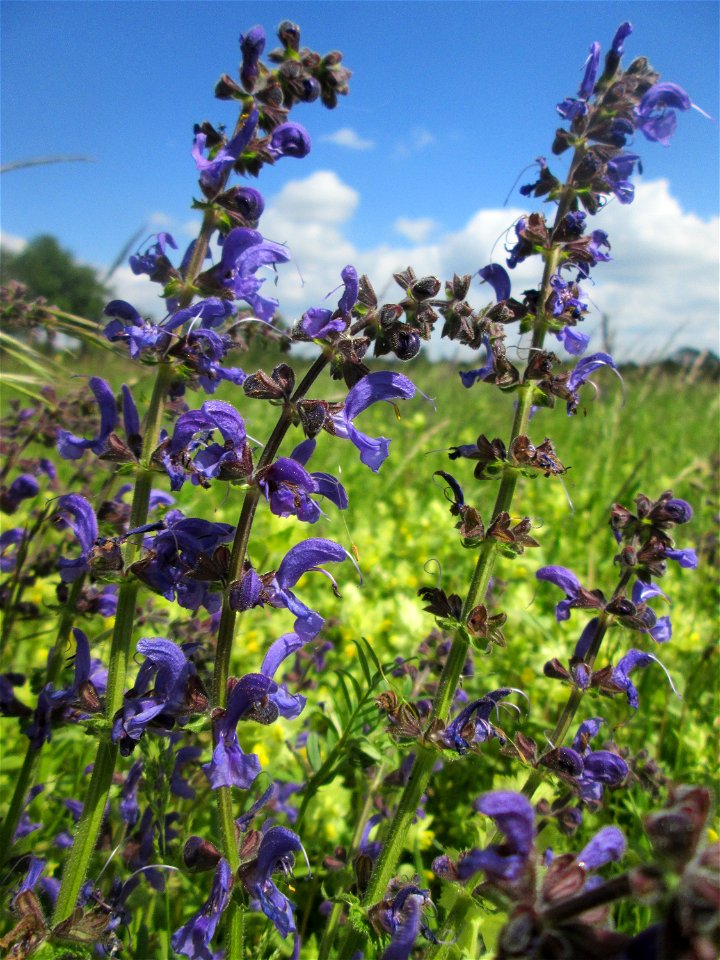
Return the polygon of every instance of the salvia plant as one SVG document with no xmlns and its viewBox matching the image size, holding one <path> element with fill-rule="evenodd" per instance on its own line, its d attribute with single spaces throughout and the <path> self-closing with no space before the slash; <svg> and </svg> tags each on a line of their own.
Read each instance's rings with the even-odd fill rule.
<svg viewBox="0 0 720 960">
<path fill-rule="evenodd" d="M 1 508 L 16 523 L 2 532 L 3 669 L 0 693 L 6 743 L 19 731 L 24 756 L 9 776 L 0 843 L 7 918 L 1 943 L 7 957 L 344 958 L 684 958 L 711 959 L 719 948 L 720 854 L 707 831 L 712 799 L 707 787 L 671 783 L 652 758 L 627 751 L 623 733 L 653 688 L 679 697 L 682 684 L 664 669 L 662 650 L 673 634 L 662 580 L 668 569 L 693 570 L 699 557 L 682 532 L 694 509 L 667 489 L 612 502 L 603 546 L 609 561 L 589 584 L 564 563 L 562 536 L 548 565 L 535 564 L 537 602 L 554 603 L 557 624 L 572 620 L 579 638 L 567 648 L 560 629 L 548 638 L 557 652 L 518 686 L 511 663 L 521 610 L 501 609 L 504 578 L 550 534 L 517 496 L 535 485 L 555 483 L 560 502 L 567 468 L 551 437 L 553 419 L 583 414 L 595 376 L 620 375 L 612 355 L 592 350 L 583 326 L 594 271 L 611 270 L 611 238 L 592 219 L 610 200 L 629 205 L 642 142 L 668 144 L 690 97 L 641 58 L 621 65 L 631 25 L 622 23 L 604 57 L 593 42 L 577 93 L 557 106 L 562 123 L 551 146 L 564 175 L 540 158 L 536 178 L 519 192 L 546 204 L 515 221 L 505 260 L 477 270 L 492 297 L 481 309 L 469 305 L 470 275 L 441 280 L 403 269 L 388 303 L 352 265 L 337 264 L 338 287 L 285 326 L 267 274 L 289 261 L 291 250 L 262 234 L 263 196 L 253 184 L 265 166 L 306 156 L 311 137 L 289 114 L 301 103 L 336 108 L 351 79 L 338 51 L 322 55 L 301 45 L 299 27 L 285 20 L 265 62 L 266 34 L 259 25 L 240 35 L 240 75 L 220 77 L 214 94 L 238 115 L 230 127 L 197 124 L 190 153 L 199 174 L 193 206 L 203 217 L 197 238 L 183 252 L 169 233 L 160 233 L 129 259 L 133 272 L 160 286 L 165 317 L 155 322 L 121 299 L 106 305 L 102 336 L 146 375 L 117 389 L 99 375 L 75 382 L 69 395 L 45 388 L 32 408 L 11 404 L 5 415 Z M 472 566 L 465 586 L 416 572 L 416 602 L 436 623 L 427 635 L 408 637 L 414 655 L 389 658 L 358 621 L 343 659 L 334 655 L 330 617 L 343 616 L 331 595 L 362 591 L 364 564 L 344 518 L 352 496 L 323 453 L 332 448 L 358 460 L 380 511 L 391 441 L 379 433 L 377 410 L 431 409 L 429 398 L 394 363 L 413 359 L 435 330 L 477 355 L 456 388 L 466 393 L 466 425 L 456 427 L 443 469 L 427 471 L 433 497 L 445 503 L 447 570 Z M 18 650 L 40 612 L 34 586 L 54 582 L 55 621 L 50 649 L 26 659 L 29 676 L 17 670 Z M 474 396 L 492 389 L 512 396 L 512 423 L 500 438 L 472 413 Z M 653 802 L 634 818 L 643 842 L 631 844 L 616 822 L 621 798 L 644 792 Z M 18 322 L 42 326 L 45 304 L 27 304 L 13 287 L 3 309 Z M 444 841 L 424 855 L 417 832 L 442 809 Z M 234 356 L 249 349 L 280 353 L 271 369 L 243 370 Z M 513 290 L 512 269 L 535 257 L 538 287 Z M 289 520 L 293 543 L 268 535 L 270 515 Z M 560 706 L 545 728 L 531 720 L 545 701 Z M 342 820 L 338 846 L 323 829 L 328 819 Z M 520 332 L 523 349 L 507 348 L 506 336 Z M 281 354 L 303 344 L 294 368 Z M 329 521 L 341 536 L 318 535 Z"/>
</svg>

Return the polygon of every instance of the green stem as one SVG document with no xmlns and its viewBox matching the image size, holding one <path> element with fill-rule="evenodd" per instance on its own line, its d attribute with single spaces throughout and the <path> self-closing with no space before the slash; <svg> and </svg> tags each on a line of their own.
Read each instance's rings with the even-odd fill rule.
<svg viewBox="0 0 720 960">
<path fill-rule="evenodd" d="M 227 689 L 237 614 L 230 606 L 227 591 L 224 597 L 218 633 L 213 682 L 213 702 L 215 707 L 225 708 L 227 701 Z M 284 406 L 256 467 L 256 472 L 272 462 L 292 422 L 294 405 L 305 395 L 331 358 L 323 352 L 313 363 L 295 391 L 289 402 Z M 253 522 L 260 497 L 260 488 L 254 483 L 246 492 L 233 543 L 227 581 L 232 583 L 241 577 L 246 556 Z M 239 866 L 235 825 L 233 816 L 232 787 L 219 787 L 216 791 L 219 824 L 224 854 L 234 874 Z M 226 912 L 228 960 L 241 960 L 243 949 L 244 911 L 233 897 Z"/>
<path fill-rule="evenodd" d="M 104 739 L 99 745 L 77 833 L 64 870 L 53 917 L 53 925 L 58 924 L 72 913 L 81 887 L 84 881 L 102 822 L 118 754 L 117 746 Z M 108 667 L 108 678 L 105 702 L 105 716 L 109 725 L 122 705 L 134 625 L 138 581 L 128 577 L 120 586 Z M 159 365 L 144 427 L 142 451 L 137 473 L 129 523 L 130 529 L 143 525 L 147 519 L 152 473 L 149 467 L 152 454 L 157 446 L 164 406 L 163 402 L 172 374 L 172 366 L 164 363 Z M 138 558 L 141 549 L 142 535 L 137 535 L 128 539 L 123 555 L 126 569 Z"/>
</svg>

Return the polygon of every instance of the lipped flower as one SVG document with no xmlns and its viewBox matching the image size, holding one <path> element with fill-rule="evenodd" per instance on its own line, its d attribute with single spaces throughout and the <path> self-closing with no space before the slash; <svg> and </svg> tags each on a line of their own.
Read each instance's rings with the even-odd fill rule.
<svg viewBox="0 0 720 960">
<path fill-rule="evenodd" d="M 209 287 L 218 286 L 232 292 L 235 297 L 248 303 L 257 317 L 267 322 L 271 321 L 278 304 L 277 300 L 263 297 L 259 292 L 265 279 L 256 275 L 260 268 L 286 262 L 291 258 L 286 246 L 271 241 L 265 240 L 259 232 L 251 229 L 238 227 L 230 231 L 223 240 L 220 264 L 198 277 L 198 282 Z"/>
<path fill-rule="evenodd" d="M 677 126 L 677 110 L 686 111 L 693 105 L 689 96 L 679 85 L 669 82 L 655 84 L 645 93 L 635 111 L 634 120 L 635 127 L 640 130 L 648 140 L 658 142 L 665 146 L 669 146 L 670 140 Z"/>
<path fill-rule="evenodd" d="M 332 475 L 318 471 L 310 473 L 304 468 L 316 448 L 316 440 L 308 439 L 297 446 L 291 453 L 289 458 L 280 457 L 267 467 L 257 473 L 255 477 L 270 507 L 272 513 L 280 517 L 296 516 L 302 521 L 315 523 L 323 514 L 317 503 L 312 499 L 312 495 L 325 497 L 342 510 L 347 508 L 348 502 L 347 494 L 342 484 Z"/>
<path fill-rule="evenodd" d="M 253 909 L 259 909 L 269 918 L 282 938 L 297 931 L 293 914 L 295 907 L 291 902 L 279 889 L 272 878 L 273 874 L 281 872 L 286 876 L 291 876 L 294 863 L 294 854 L 300 851 L 305 852 L 297 834 L 287 828 L 279 826 L 272 826 L 264 832 L 255 857 L 247 863 L 241 864 L 238 876 L 250 896 Z"/>
<path fill-rule="evenodd" d="M 175 241 L 171 234 L 164 232 L 159 232 L 155 237 L 155 241 L 143 252 L 130 256 L 129 261 L 130 268 L 135 275 L 147 275 L 156 282 L 165 283 L 169 277 L 172 267 L 166 252 L 168 247 L 174 250 L 178 249 Z"/>
<path fill-rule="evenodd" d="M 179 511 L 170 511 L 165 517 L 164 528 L 154 536 L 146 537 L 144 543 L 146 555 L 131 566 L 131 572 L 156 592 L 171 600 L 175 599 L 185 609 L 196 610 L 204 606 L 211 614 L 219 609 L 221 602 L 220 594 L 212 589 L 212 582 L 200 577 L 203 571 L 197 569 L 204 558 L 212 558 L 218 548 L 232 539 L 234 532 L 233 525 L 186 517 Z M 221 579 L 223 571 L 219 569 L 216 579 Z"/>
<path fill-rule="evenodd" d="M 502 731 L 490 722 L 491 715 L 498 709 L 498 705 L 510 694 L 518 691 L 513 688 L 501 688 L 487 694 L 481 698 L 469 702 L 447 726 L 441 735 L 441 741 L 445 747 L 457 751 L 459 755 L 463 755 L 471 748 L 493 738 L 498 738 L 502 743 L 507 741 Z"/>
<path fill-rule="evenodd" d="M 348 265 L 340 272 L 343 283 L 343 292 L 339 299 L 336 311 L 319 307 L 307 309 L 293 331 L 293 338 L 304 340 L 321 340 L 330 338 L 334 334 L 340 334 L 346 330 L 350 322 L 350 313 L 358 298 L 359 286 L 357 272 L 352 265 Z"/>
<path fill-rule="evenodd" d="M 171 490 L 180 490 L 188 476 L 194 484 L 208 486 L 212 479 L 235 481 L 247 479 L 252 469 L 252 458 L 246 442 L 247 436 L 244 421 L 232 405 L 223 401 L 206 401 L 199 410 L 187 411 L 177 419 L 172 437 L 163 441 L 154 455 L 163 465 L 171 481 Z M 223 441 L 222 445 L 213 440 L 213 431 L 219 432 Z"/>
<path fill-rule="evenodd" d="M 0 511 L 6 514 L 13 514 L 24 500 L 34 498 L 40 491 L 40 486 L 33 474 L 23 473 L 14 479 L 9 487 L 1 486 L 0 491 Z"/>
<path fill-rule="evenodd" d="M 210 950 L 210 943 L 214 936 L 221 917 L 229 902 L 233 882 L 233 878 L 229 863 L 224 858 L 219 861 L 215 870 L 210 896 L 201 909 L 172 935 L 171 944 L 174 951 L 193 960 L 214 960 L 216 955 Z"/>
<path fill-rule="evenodd" d="M 240 34 L 239 40 L 242 59 L 240 75 L 243 85 L 248 92 L 252 92 L 259 73 L 259 59 L 264 50 L 266 41 L 265 32 L 262 26 L 256 25 L 244 34 Z"/>
<path fill-rule="evenodd" d="M 387 371 L 380 371 L 368 374 L 352 387 L 347 395 L 341 412 L 326 420 L 325 428 L 338 437 L 350 440 L 360 452 L 360 461 L 376 473 L 388 457 L 390 440 L 384 437 L 372 438 L 358 430 L 354 422 L 355 418 L 370 406 L 379 401 L 393 402 L 399 399 L 411 399 L 415 394 L 415 387 L 406 376 Z"/>
<path fill-rule="evenodd" d="M 382 955 L 382 960 L 408 960 L 417 937 L 420 933 L 432 943 L 438 943 L 437 939 L 423 920 L 422 914 L 432 903 L 428 890 L 421 889 L 415 883 L 405 883 L 397 879 L 391 881 L 381 902 L 371 908 L 369 914 L 371 921 L 378 932 L 390 935 L 391 940 Z"/>
<path fill-rule="evenodd" d="M 277 686 L 271 678 L 262 674 L 247 674 L 236 681 L 228 697 L 227 708 L 213 720 L 213 735 L 215 744 L 211 761 L 202 766 L 212 788 L 236 786 L 247 790 L 261 771 L 260 759 L 254 754 L 245 754 L 240 746 L 237 735 L 237 723 L 252 711 L 258 712 L 268 705 L 270 694 L 277 692 Z M 271 720 L 277 716 L 276 711 Z"/>
<path fill-rule="evenodd" d="M 588 111 L 588 102 L 593 92 L 598 74 L 601 48 L 599 42 L 593 42 L 590 48 L 590 52 L 586 62 L 584 75 L 579 89 L 577 98 L 568 98 L 557 105 L 557 110 L 561 117 L 568 120 L 575 120 L 584 117 Z"/>
<path fill-rule="evenodd" d="M 540 958 L 549 956 L 592 957 L 615 956 L 629 938 L 617 935 L 607 926 L 608 912 L 604 907 L 589 913 L 590 904 L 583 897 L 602 882 L 592 874 L 607 864 L 618 860 L 623 856 L 626 844 L 623 834 L 615 826 L 601 829 L 578 854 L 555 855 L 551 850 L 542 855 L 535 845 L 536 831 L 534 809 L 526 797 L 510 791 L 495 791 L 478 797 L 474 809 L 492 818 L 504 838 L 503 842 L 462 854 L 456 863 L 446 856 L 436 858 L 432 869 L 443 878 L 464 884 L 482 870 L 486 880 L 476 890 L 481 896 L 484 889 L 494 888 L 509 901 L 509 918 L 499 937 L 496 954 L 500 960 L 508 960 L 512 957 Z"/>
<path fill-rule="evenodd" d="M 265 589 L 267 600 L 273 607 L 285 607 L 295 616 L 294 631 L 306 641 L 313 639 L 323 626 L 324 620 L 317 612 L 312 610 L 296 597 L 292 590 L 302 575 L 308 572 L 319 571 L 329 578 L 336 592 L 338 587 L 331 575 L 321 565 L 330 562 L 341 562 L 351 557 L 345 548 L 331 540 L 320 538 L 310 538 L 292 547 L 284 557 L 272 580 Z M 234 597 L 231 592 L 231 605 Z"/>
<path fill-rule="evenodd" d="M 126 756 L 132 752 L 149 725 L 162 732 L 172 729 L 178 718 L 203 710 L 207 705 L 207 698 L 197 675 L 195 667 L 184 650 L 172 641 L 162 638 L 143 638 L 137 642 L 137 652 L 145 657 L 133 687 L 125 695 L 123 705 L 114 719 L 111 737 L 113 742 L 120 744 L 120 752 Z"/>
<path fill-rule="evenodd" d="M 15 568 L 21 543 L 25 536 L 25 532 L 24 528 L 19 527 L 6 530 L 0 533 L 0 572 L 6 573 L 11 571 Z"/>
<path fill-rule="evenodd" d="M 639 709 L 639 695 L 636 687 L 630 678 L 630 673 L 639 668 L 645 668 L 654 663 L 658 663 L 665 673 L 673 693 L 679 698 L 681 698 L 668 671 L 656 656 L 637 649 L 631 649 L 617 664 L 613 670 L 611 676 L 610 685 L 613 689 L 606 692 L 620 692 L 625 693 L 628 703 L 633 710 Z"/>
<path fill-rule="evenodd" d="M 580 725 L 570 747 L 552 748 L 544 753 L 538 762 L 542 765 L 552 770 L 574 789 L 582 803 L 595 807 L 599 804 L 606 786 L 616 787 L 623 783 L 629 772 L 628 766 L 619 755 L 609 750 L 591 750 L 589 744 L 605 722 L 603 718 L 595 717 L 585 721 Z"/>
<path fill-rule="evenodd" d="M 63 582 L 73 582 L 89 570 L 89 563 L 92 551 L 98 538 L 98 526 L 95 513 L 90 503 L 83 497 L 77 494 L 67 494 L 59 498 L 57 502 L 58 510 L 57 515 L 72 531 L 81 547 L 81 554 L 72 560 L 61 556 L 59 560 L 60 574 Z"/>
<path fill-rule="evenodd" d="M 102 454 L 106 450 L 108 438 L 114 430 L 117 423 L 117 408 L 114 394 L 106 381 L 98 377 L 91 377 L 89 381 L 90 388 L 95 396 L 100 414 L 100 424 L 99 431 L 95 437 L 91 438 L 78 437 L 63 429 L 58 430 L 57 439 L 57 448 L 60 456 L 66 459 L 78 459 L 88 449 L 98 455 Z"/>
<path fill-rule="evenodd" d="M 101 710 L 101 697 L 105 694 L 107 683 L 107 670 L 100 661 L 91 657 L 89 641 L 86 634 L 78 628 L 72 628 L 76 644 L 73 681 L 70 687 L 56 690 L 52 683 L 47 684 L 40 692 L 37 705 L 31 722 L 25 731 L 33 746 L 37 749 L 45 742 L 50 742 L 52 731 L 52 724 L 60 720 L 79 721 Z"/>
<path fill-rule="evenodd" d="M 213 197 L 222 186 L 226 172 L 231 168 L 251 141 L 257 128 L 258 120 L 258 110 L 252 110 L 246 118 L 236 135 L 228 142 L 212 150 L 209 158 L 204 156 L 207 140 L 206 134 L 202 132 L 197 133 L 193 141 L 192 155 L 197 168 L 200 172 L 200 183 L 204 193 L 208 197 Z"/>
</svg>

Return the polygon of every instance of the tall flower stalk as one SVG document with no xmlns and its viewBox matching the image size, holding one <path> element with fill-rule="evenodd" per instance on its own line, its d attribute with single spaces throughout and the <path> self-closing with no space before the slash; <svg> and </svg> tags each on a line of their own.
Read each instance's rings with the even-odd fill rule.
<svg viewBox="0 0 720 960">
<path fill-rule="evenodd" d="M 616 365 L 606 353 L 583 358 L 570 376 L 553 376 L 551 370 L 556 358 L 544 348 L 548 332 L 554 332 L 571 354 L 583 354 L 590 339 L 575 328 L 587 308 L 577 284 L 563 279 L 563 272 L 576 267 L 579 279 L 600 261 L 609 259 L 607 235 L 599 229 L 584 237 L 586 213 L 595 214 L 612 194 L 622 203 L 632 202 L 633 188 L 629 178 L 640 157 L 622 150 L 635 128 L 651 140 L 662 140 L 675 119 L 667 105 L 688 109 L 689 98 L 674 94 L 645 61 L 635 61 L 625 74 L 619 67 L 624 41 L 633 28 L 627 23 L 620 26 L 600 74 L 600 45 L 592 45 L 578 96 L 558 105 L 560 115 L 570 122 L 570 130 L 559 130 L 552 150 L 557 153 L 574 148 L 565 183 L 558 180 L 541 158 L 539 180 L 521 189 L 524 195 L 544 196 L 558 203 L 553 226 L 549 229 L 540 213 L 522 218 L 516 226 L 517 242 L 507 262 L 510 267 L 539 252 L 545 261 L 539 291 L 521 305 L 510 299 L 510 281 L 504 269 L 496 263 L 482 269 L 479 275 L 491 285 L 506 313 L 498 318 L 505 321 L 521 317 L 521 330 L 531 333 L 530 360 L 521 378 L 508 362 L 497 329 L 480 330 L 488 361 L 482 369 L 462 375 L 465 387 L 480 379 L 517 391 L 515 414 L 507 447 L 481 436 L 476 449 L 457 447 L 454 455 L 480 460 L 476 476 L 489 476 L 488 465 L 501 482 L 484 537 L 475 535 L 480 547 L 473 575 L 459 613 L 444 617 L 442 625 L 455 633 L 433 701 L 427 730 L 445 726 L 472 640 L 472 617 L 479 599 L 483 601 L 505 539 L 493 538 L 491 531 L 503 515 L 510 515 L 521 467 L 531 464 L 526 451 L 534 449 L 526 436 L 533 406 L 553 406 L 555 395 L 567 401 L 569 413 L 578 408 L 577 389 L 595 368 Z M 383 846 L 362 899 L 367 908 L 380 901 L 392 878 L 437 758 L 431 736 L 425 743 L 420 737 L 411 773 L 383 839 Z M 566 735 L 584 691 L 576 687 L 559 719 L 552 740 L 557 744 Z M 362 926 L 356 925 L 348 932 L 340 951 L 349 957 L 362 947 L 365 937 Z M 468 535 L 464 496 L 456 480 L 442 473 L 453 484 L 454 513 L 461 517 L 461 533 Z M 466 897 L 443 933 L 446 939 L 456 934 L 471 902 Z M 593 664 L 607 623 L 602 614 L 588 654 Z M 550 446 L 544 462 L 546 477 L 563 471 Z M 525 792 L 530 796 L 541 780 L 537 771 L 529 779 Z M 622 579 L 615 596 L 620 596 L 630 576 L 629 571 Z M 450 325 L 455 320 L 452 309 L 444 311 Z M 514 449 L 521 452 L 520 458 L 504 455 Z M 447 948 L 437 947 L 436 956 L 444 956 Z M 455 293 L 448 283 L 448 300 Z"/>
</svg>

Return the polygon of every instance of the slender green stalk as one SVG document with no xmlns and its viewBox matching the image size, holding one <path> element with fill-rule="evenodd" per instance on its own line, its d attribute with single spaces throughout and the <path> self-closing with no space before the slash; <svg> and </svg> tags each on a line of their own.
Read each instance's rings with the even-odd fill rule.
<svg viewBox="0 0 720 960">
<path fill-rule="evenodd" d="M 77 833 L 66 863 L 52 923 L 58 924 L 72 913 L 81 887 L 84 881 L 102 822 L 118 754 L 117 746 L 104 739 L 99 746 Z M 116 713 L 122 706 L 134 623 L 138 583 L 135 579 L 127 579 L 120 586 L 108 667 L 108 678 L 105 702 L 105 717 L 110 724 Z M 138 468 L 129 523 L 131 529 L 143 525 L 147 518 L 152 476 L 150 465 L 151 456 L 157 445 L 164 407 L 164 399 L 172 373 L 172 366 L 164 363 L 159 365 L 144 427 L 142 451 Z M 123 558 L 126 568 L 136 560 L 140 553 L 142 541 L 141 534 L 127 539 Z"/>
<path fill-rule="evenodd" d="M 230 606 L 227 591 L 224 597 L 218 633 L 213 683 L 213 702 L 215 707 L 225 707 L 227 703 L 227 689 L 237 614 Z M 330 357 L 323 352 L 313 363 L 295 391 L 289 403 L 285 404 L 255 469 L 259 470 L 272 462 L 292 422 L 293 407 L 306 393 L 329 361 Z M 260 497 L 260 488 L 253 484 L 246 492 L 233 543 L 227 581 L 231 584 L 241 576 L 247 552 L 253 522 Z M 219 824 L 224 854 L 234 875 L 239 866 L 239 860 L 232 802 L 232 787 L 220 787 L 216 789 Z M 244 925 L 244 910 L 234 897 L 226 910 L 228 960 L 241 960 L 243 951 Z"/>
</svg>

